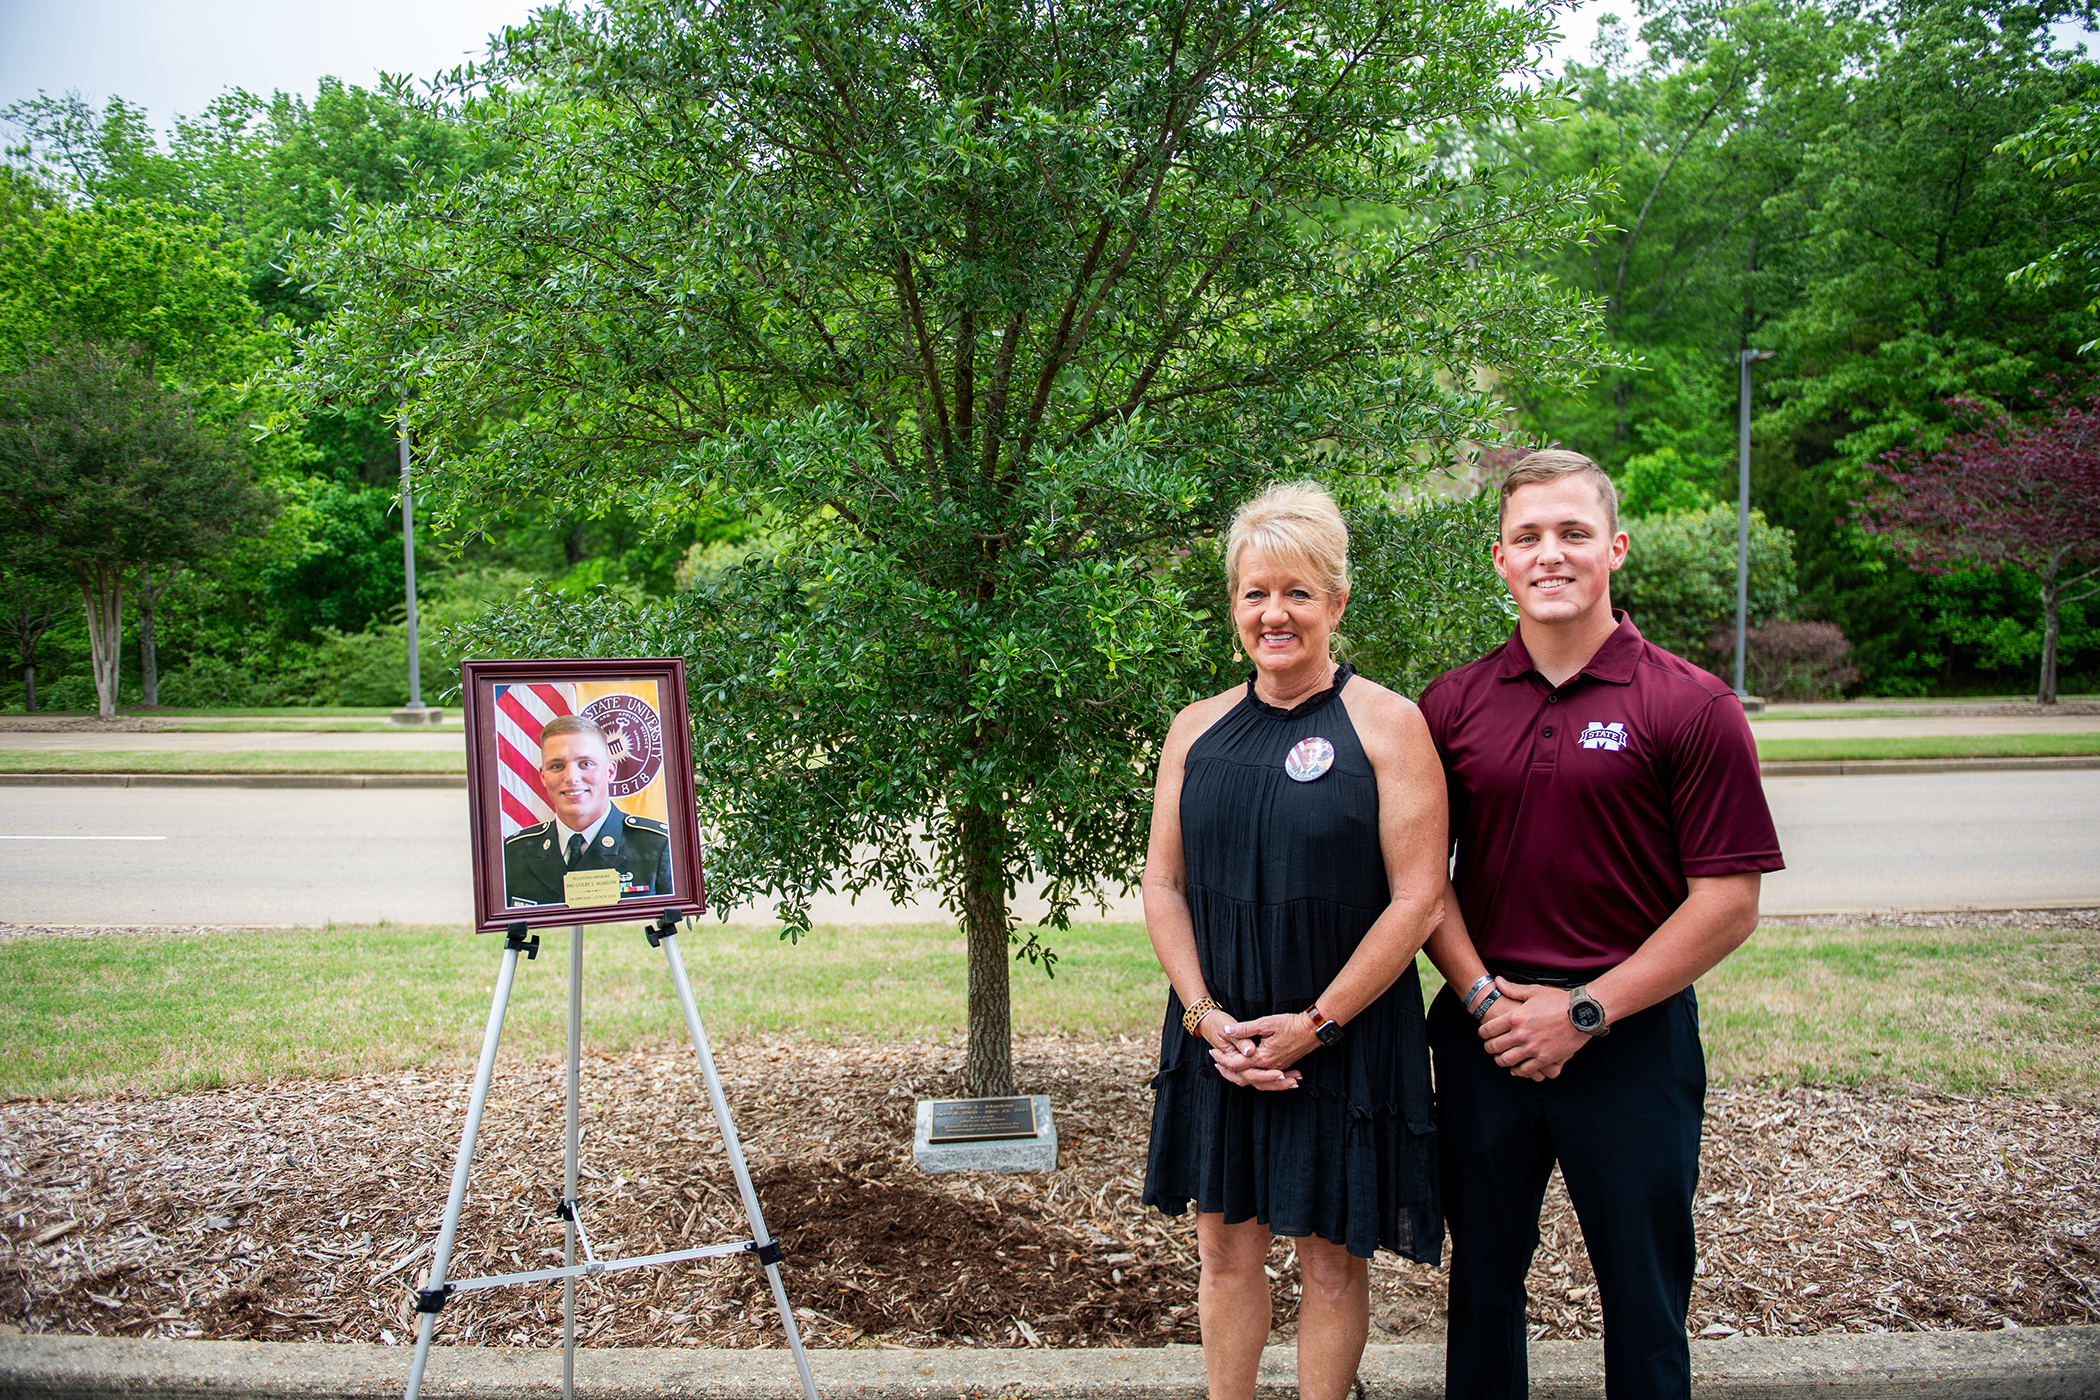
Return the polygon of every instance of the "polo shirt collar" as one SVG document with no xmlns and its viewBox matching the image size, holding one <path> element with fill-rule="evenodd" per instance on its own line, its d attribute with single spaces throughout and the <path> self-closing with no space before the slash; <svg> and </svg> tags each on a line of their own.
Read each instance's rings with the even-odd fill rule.
<svg viewBox="0 0 2100 1400">
<path fill-rule="evenodd" d="M 1634 679 L 1645 640 L 1624 610 L 1615 608 L 1611 612 L 1618 626 L 1588 662 L 1567 684 L 1583 677 L 1590 677 L 1612 684 L 1629 684 Z M 1522 640 L 1521 629 L 1516 629 L 1503 649 L 1503 655 L 1495 673 L 1497 680 L 1511 680 L 1538 673 Z"/>
</svg>

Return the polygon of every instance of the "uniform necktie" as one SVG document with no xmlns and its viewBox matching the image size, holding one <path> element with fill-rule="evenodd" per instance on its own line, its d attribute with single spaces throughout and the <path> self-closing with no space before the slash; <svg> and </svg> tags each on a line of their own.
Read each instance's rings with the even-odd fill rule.
<svg viewBox="0 0 2100 1400">
<path fill-rule="evenodd" d="M 572 868 L 576 865 L 584 849 L 585 839 L 580 833 L 571 835 L 567 844 L 566 865 Z"/>
</svg>

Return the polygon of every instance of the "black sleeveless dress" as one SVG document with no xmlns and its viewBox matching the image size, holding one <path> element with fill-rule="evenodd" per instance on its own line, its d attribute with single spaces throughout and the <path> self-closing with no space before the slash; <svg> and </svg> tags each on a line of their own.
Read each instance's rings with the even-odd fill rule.
<svg viewBox="0 0 2100 1400">
<path fill-rule="evenodd" d="M 1348 1024 L 1340 1044 L 1313 1050 L 1293 1066 L 1303 1075 L 1296 1089 L 1270 1092 L 1231 1084 L 1217 1072 L 1206 1041 L 1183 1031 L 1181 1000 L 1169 991 L 1142 1202 L 1179 1216 L 1193 1199 L 1200 1211 L 1222 1213 L 1228 1224 L 1260 1219 L 1278 1236 L 1320 1236 L 1365 1259 L 1382 1247 L 1423 1263 L 1439 1261 L 1442 1232 L 1428 1052 L 1419 978 L 1413 963 L 1386 993 Z M 1353 671 L 1344 664 L 1333 688 L 1286 712 L 1248 695 L 1191 746 L 1179 805 L 1187 891 L 1200 963 L 1210 995 L 1237 1021 L 1306 1010 L 1330 983 L 1391 900 L 1379 839 L 1376 779 L 1340 696 Z M 1285 757 L 1300 740 L 1318 736 L 1334 746 L 1332 768 L 1311 781 L 1296 781 L 1285 772 Z"/>
</svg>

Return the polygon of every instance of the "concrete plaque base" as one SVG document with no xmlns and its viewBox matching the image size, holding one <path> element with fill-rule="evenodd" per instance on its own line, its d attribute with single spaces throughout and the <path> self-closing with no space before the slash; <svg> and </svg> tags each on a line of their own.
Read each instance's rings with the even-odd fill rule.
<svg viewBox="0 0 2100 1400">
<path fill-rule="evenodd" d="M 913 1153 L 916 1164 L 930 1173 L 976 1170 L 1012 1173 L 1051 1171 L 1057 1167 L 1057 1135 L 1047 1095 L 1032 1096 L 1038 1132 L 1034 1137 L 986 1141 L 930 1144 L 933 1100 L 918 1101 Z"/>
<path fill-rule="evenodd" d="M 404 725 L 439 724 L 444 720 L 444 710 L 435 707 L 421 708 L 411 708 L 406 707 L 392 711 L 390 718 L 393 723 Z"/>
</svg>

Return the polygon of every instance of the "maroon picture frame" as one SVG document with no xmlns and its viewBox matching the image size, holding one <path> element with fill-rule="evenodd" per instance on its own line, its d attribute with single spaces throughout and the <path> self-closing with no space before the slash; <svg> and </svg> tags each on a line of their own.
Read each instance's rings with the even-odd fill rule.
<svg viewBox="0 0 2100 1400">
<path fill-rule="evenodd" d="M 696 810 L 684 662 L 681 657 L 576 659 L 468 660 L 462 664 L 462 708 L 465 732 L 476 932 L 502 932 L 512 926 L 539 927 L 651 921 L 669 909 L 694 918 L 708 908 Z M 623 898 L 614 904 L 580 908 L 556 904 L 508 908 L 499 770 L 496 687 L 510 685 L 655 681 L 657 685 L 669 844 L 674 886 L 672 894 Z"/>
</svg>

